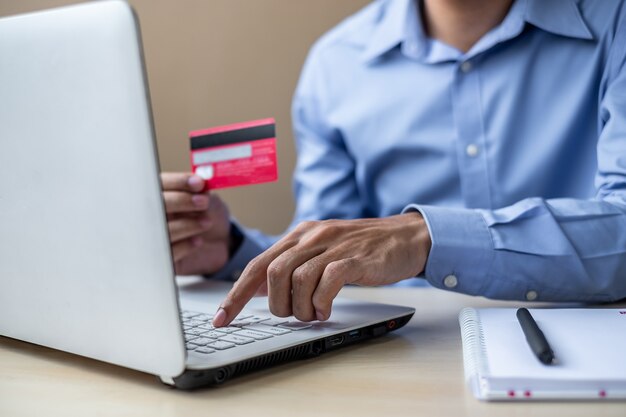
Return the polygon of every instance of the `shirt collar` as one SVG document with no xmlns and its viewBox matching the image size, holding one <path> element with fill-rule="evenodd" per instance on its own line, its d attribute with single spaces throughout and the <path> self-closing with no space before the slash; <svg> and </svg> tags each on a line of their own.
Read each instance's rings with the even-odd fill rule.
<svg viewBox="0 0 626 417">
<path fill-rule="evenodd" d="M 374 31 L 373 35 L 362 56 L 363 60 L 368 62 L 380 57 L 400 44 L 404 53 L 412 57 L 418 57 L 430 45 L 429 40 L 424 32 L 417 0 L 388 0 L 382 17 Z M 516 0 L 503 24 L 506 23 L 505 27 L 497 28 L 509 32 L 499 40 L 515 37 L 521 32 L 524 21 L 529 23 L 545 31 L 564 36 L 590 40 L 594 39 L 580 12 L 576 0 Z M 517 20 L 521 24 L 515 24 Z"/>
<path fill-rule="evenodd" d="M 371 39 L 362 55 L 364 61 L 371 61 L 381 56 L 406 40 L 408 29 L 407 24 L 412 17 L 417 20 L 417 16 L 413 13 L 412 8 L 415 8 L 415 0 L 388 0 L 381 19 L 377 24 Z"/>
<path fill-rule="evenodd" d="M 581 14 L 576 1 L 572 0 L 528 0 L 526 12 L 526 21 L 546 31 L 559 35 L 576 38 L 590 40 L 594 39 L 593 35 L 586 24 Z"/>
</svg>

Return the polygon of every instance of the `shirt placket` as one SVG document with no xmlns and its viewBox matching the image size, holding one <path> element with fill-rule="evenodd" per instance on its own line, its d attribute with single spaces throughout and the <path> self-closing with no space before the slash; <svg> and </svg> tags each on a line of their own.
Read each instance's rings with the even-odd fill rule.
<svg viewBox="0 0 626 417">
<path fill-rule="evenodd" d="M 488 153 L 487 142 L 484 129 L 484 117 L 481 103 L 480 74 L 476 62 L 471 60 L 458 62 L 454 77 L 452 96 L 452 101 L 456 134 L 456 147 L 462 194 L 466 208 L 491 208 L 492 197 L 490 190 L 490 179 L 488 173 Z"/>
</svg>

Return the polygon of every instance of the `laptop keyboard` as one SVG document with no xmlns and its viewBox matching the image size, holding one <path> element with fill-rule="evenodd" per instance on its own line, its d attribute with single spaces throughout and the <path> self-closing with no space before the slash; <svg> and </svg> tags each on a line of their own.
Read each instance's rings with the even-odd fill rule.
<svg viewBox="0 0 626 417">
<path fill-rule="evenodd" d="M 311 324 L 294 320 L 265 317 L 243 312 L 233 320 L 229 326 L 220 328 L 214 328 L 211 323 L 214 315 L 184 310 L 181 315 L 187 352 L 192 351 L 203 355 L 207 355 L 276 337 L 299 330 L 310 328 Z"/>
</svg>

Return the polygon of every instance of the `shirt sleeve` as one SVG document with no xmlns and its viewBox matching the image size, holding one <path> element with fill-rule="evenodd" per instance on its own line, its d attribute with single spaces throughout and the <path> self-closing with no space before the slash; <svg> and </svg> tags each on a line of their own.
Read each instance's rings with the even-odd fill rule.
<svg viewBox="0 0 626 417">
<path fill-rule="evenodd" d="M 608 302 L 626 297 L 626 64 L 626 25 L 622 24 L 616 35 L 603 82 L 599 109 L 600 115 L 599 137 L 597 146 L 598 168 L 596 179 L 597 195 L 591 200 L 530 198 L 499 210 L 463 209 L 451 209 L 418 205 L 407 206 L 404 211 L 417 210 L 424 216 L 431 234 L 432 247 L 426 267 L 425 275 L 429 282 L 436 287 L 493 298 L 522 300 Z"/>
</svg>

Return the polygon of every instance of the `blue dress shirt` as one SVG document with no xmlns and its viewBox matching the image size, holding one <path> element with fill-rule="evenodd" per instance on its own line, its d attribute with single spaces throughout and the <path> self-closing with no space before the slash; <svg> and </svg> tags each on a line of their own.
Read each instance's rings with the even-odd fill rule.
<svg viewBox="0 0 626 417">
<path fill-rule="evenodd" d="M 297 208 L 292 226 L 304 220 L 382 217 L 416 209 L 423 214 L 433 241 L 424 276 L 435 287 L 500 299 L 610 301 L 626 297 L 626 9 L 624 0 L 516 0 L 503 22 L 485 35 L 466 53 L 427 37 L 422 27 L 418 2 L 410 0 L 378 0 L 348 19 L 317 41 L 307 60 L 292 104 L 298 157 L 293 183 Z M 245 228 L 243 245 L 220 275 L 230 274 L 277 239 Z"/>
</svg>

